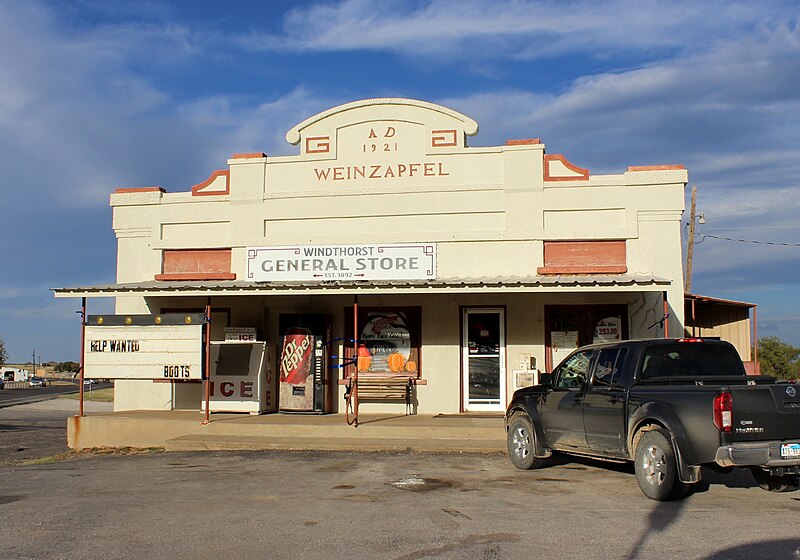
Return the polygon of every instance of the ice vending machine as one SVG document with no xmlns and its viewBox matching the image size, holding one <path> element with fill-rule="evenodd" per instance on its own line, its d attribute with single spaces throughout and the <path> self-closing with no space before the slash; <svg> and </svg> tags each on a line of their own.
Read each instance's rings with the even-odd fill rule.
<svg viewBox="0 0 800 560">
<path fill-rule="evenodd" d="M 211 412 L 248 412 L 252 414 L 259 414 L 265 412 L 273 412 L 277 409 L 275 375 L 270 351 L 266 342 L 212 341 L 210 349 L 210 379 L 211 383 L 209 403 Z M 201 404 L 201 410 L 205 411 L 205 399 Z"/>
<path fill-rule="evenodd" d="M 328 368 L 327 343 L 330 331 L 330 319 L 328 315 L 318 314 L 280 314 L 279 319 L 280 351 L 278 358 L 279 384 L 279 411 L 284 412 L 317 413 L 331 412 L 332 408 L 332 382 Z"/>
</svg>

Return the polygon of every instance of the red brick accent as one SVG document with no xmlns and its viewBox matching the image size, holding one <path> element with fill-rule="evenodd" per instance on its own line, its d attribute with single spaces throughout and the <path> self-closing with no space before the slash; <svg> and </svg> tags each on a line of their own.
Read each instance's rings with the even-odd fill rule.
<svg viewBox="0 0 800 560">
<path fill-rule="evenodd" d="M 236 280 L 236 273 L 197 273 L 195 274 L 158 274 L 154 276 L 154 279 L 158 281 L 184 281 L 207 280 Z"/>
<path fill-rule="evenodd" d="M 137 193 L 142 192 L 159 192 L 164 193 L 168 192 L 163 188 L 158 186 L 150 186 L 148 187 L 119 188 L 118 188 L 113 192 L 116 194 Z"/>
<path fill-rule="evenodd" d="M 574 181 L 589 180 L 590 170 L 576 166 L 570 162 L 561 154 L 548 154 L 544 156 L 544 181 Z M 568 169 L 578 174 L 575 176 L 553 176 L 550 172 L 550 163 L 553 161 L 559 161 Z"/>
<path fill-rule="evenodd" d="M 230 172 L 227 170 L 215 170 L 207 180 L 191 187 L 192 196 L 202 196 L 225 195 L 230 194 Z M 202 192 L 203 189 L 213 183 L 215 179 L 224 175 L 226 178 L 226 187 L 224 191 L 216 191 Z"/>
<path fill-rule="evenodd" d="M 265 153 L 261 152 L 255 152 L 253 153 L 238 153 L 232 155 L 231 159 L 242 159 L 263 158 L 268 156 Z"/>
<path fill-rule="evenodd" d="M 543 144 L 539 138 L 533 138 L 531 139 L 514 139 L 506 140 L 505 143 L 506 146 L 531 145 L 538 145 Z"/>
<path fill-rule="evenodd" d="M 626 242 L 622 240 L 615 240 L 603 241 L 544 241 L 544 266 L 537 269 L 537 273 L 542 275 L 555 274 L 572 274 L 576 275 L 593 274 L 621 274 L 627 272 L 626 253 Z"/>
<path fill-rule="evenodd" d="M 680 164 L 675 164 L 671 165 L 662 165 L 640 166 L 629 166 L 626 170 L 630 172 L 647 171 L 670 170 L 681 170 L 685 169 L 684 165 Z"/>
<path fill-rule="evenodd" d="M 168 250 L 163 250 L 162 273 L 154 276 L 155 280 L 233 280 L 236 276 L 231 271 L 231 249 Z"/>
</svg>

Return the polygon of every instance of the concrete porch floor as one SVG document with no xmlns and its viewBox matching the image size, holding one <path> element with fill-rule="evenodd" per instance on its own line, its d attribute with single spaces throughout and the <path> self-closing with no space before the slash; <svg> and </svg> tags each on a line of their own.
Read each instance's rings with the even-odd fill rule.
<svg viewBox="0 0 800 560">
<path fill-rule="evenodd" d="M 284 450 L 425 451 L 471 452 L 484 453 L 504 452 L 506 448 L 503 416 L 442 415 L 360 414 L 358 427 L 347 425 L 343 414 L 314 415 L 284 414 L 255 415 L 212 412 L 209 424 L 203 425 L 204 414 L 198 411 L 130 411 L 111 413 L 96 413 L 68 418 L 67 432 L 68 446 L 77 450 L 106 447 L 163 448 L 168 451 L 233 450 L 255 450 L 278 449 Z"/>
</svg>

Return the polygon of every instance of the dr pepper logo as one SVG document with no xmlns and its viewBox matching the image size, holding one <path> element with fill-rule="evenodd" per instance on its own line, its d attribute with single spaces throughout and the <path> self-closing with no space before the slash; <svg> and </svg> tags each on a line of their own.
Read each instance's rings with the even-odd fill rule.
<svg viewBox="0 0 800 560">
<path fill-rule="evenodd" d="M 310 373 L 311 369 L 311 359 L 313 350 L 312 345 L 312 338 L 306 329 L 289 329 L 284 337 L 280 363 L 280 381 L 295 385 L 303 384 Z"/>
</svg>

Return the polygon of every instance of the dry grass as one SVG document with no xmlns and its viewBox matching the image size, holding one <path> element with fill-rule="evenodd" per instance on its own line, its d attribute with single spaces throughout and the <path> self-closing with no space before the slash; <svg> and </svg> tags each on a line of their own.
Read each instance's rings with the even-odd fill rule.
<svg viewBox="0 0 800 560">
<path fill-rule="evenodd" d="M 108 388 L 90 390 L 85 387 L 84 394 L 84 401 L 105 402 L 113 402 L 114 389 L 110 387 Z M 75 400 L 79 400 L 79 393 L 69 393 L 71 394 L 61 395 L 60 398 Z"/>
</svg>

